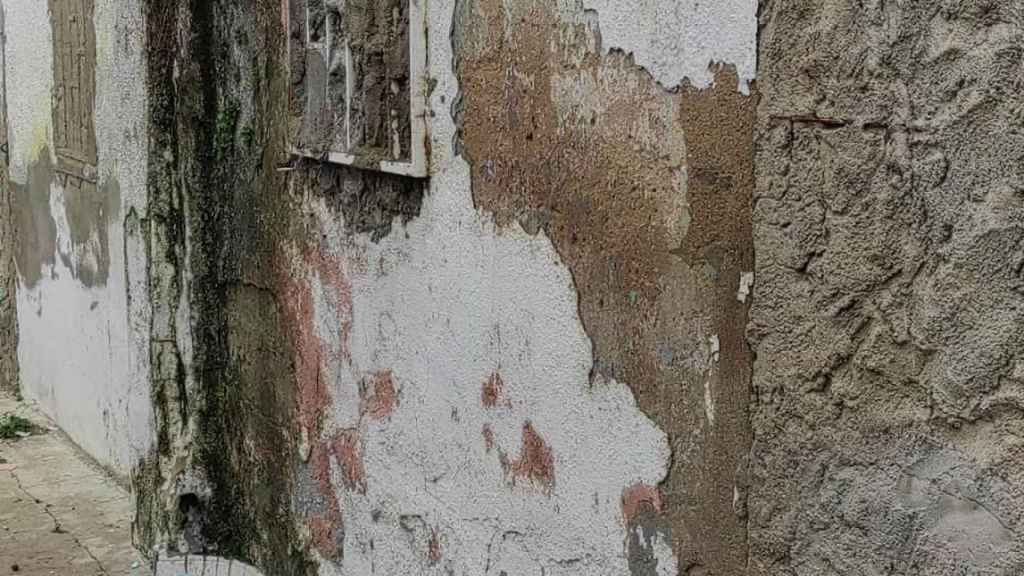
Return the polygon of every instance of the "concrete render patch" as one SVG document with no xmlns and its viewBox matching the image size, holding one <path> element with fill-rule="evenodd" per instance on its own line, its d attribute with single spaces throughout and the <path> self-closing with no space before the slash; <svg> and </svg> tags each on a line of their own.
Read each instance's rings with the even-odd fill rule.
<svg viewBox="0 0 1024 576">
<path fill-rule="evenodd" d="M 829 2 L 796 0 L 763 4 L 758 73 L 757 185 L 754 226 L 757 260 L 749 336 L 756 353 L 749 509 L 750 575 L 857 574 L 870 567 L 897 575 L 1004 575 L 1024 573 L 1024 317 L 1021 271 L 1024 267 L 1024 136 L 1020 131 L 1024 15 L 1018 2 Z"/>
<path fill-rule="evenodd" d="M 20 282 L 25 288 L 32 289 L 42 280 L 44 274 L 50 275 L 55 264 L 56 252 L 57 229 L 51 210 L 51 189 L 54 179 L 54 168 L 49 149 L 45 147 L 39 151 L 39 155 L 32 163 L 26 174 L 24 184 L 10 181 L 11 208 L 16 224 L 14 259 L 16 263 Z"/>
<path fill-rule="evenodd" d="M 648 70 L 661 85 L 669 88 L 678 86 L 686 79 L 696 88 L 706 88 L 714 82 L 712 64 L 723 63 L 735 66 L 739 77 L 738 89 L 746 94 L 755 75 L 757 22 L 757 0 L 583 0 L 585 9 L 596 12 L 600 22 L 601 44 L 604 50 L 619 49 L 632 54 L 637 64 Z"/>
</svg>

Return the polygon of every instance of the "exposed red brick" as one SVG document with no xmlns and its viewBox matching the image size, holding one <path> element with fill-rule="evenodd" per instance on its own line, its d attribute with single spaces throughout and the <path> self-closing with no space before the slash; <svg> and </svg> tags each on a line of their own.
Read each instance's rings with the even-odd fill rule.
<svg viewBox="0 0 1024 576">
<path fill-rule="evenodd" d="M 324 556 L 329 558 L 334 557 L 338 554 L 335 536 L 335 522 L 331 519 L 320 516 L 315 516 L 307 519 L 307 526 L 310 531 L 313 546 Z"/>
<path fill-rule="evenodd" d="M 351 490 L 356 490 L 364 494 L 366 490 L 365 475 L 362 457 L 362 451 L 359 432 L 353 429 L 348 429 L 336 433 L 333 444 L 333 451 L 342 471 L 342 479 L 345 486 Z"/>
<path fill-rule="evenodd" d="M 627 488 L 623 491 L 621 499 L 621 507 L 624 520 L 627 525 L 635 519 L 636 515 L 641 507 L 646 504 L 653 508 L 655 512 L 661 513 L 663 509 L 663 505 L 661 493 L 657 487 L 646 484 L 641 484 L 637 483 Z"/>
<path fill-rule="evenodd" d="M 481 399 L 483 406 L 490 408 L 496 407 L 503 393 L 504 384 L 499 372 L 493 372 L 487 380 L 482 384 Z"/>
<path fill-rule="evenodd" d="M 338 551 L 334 534 L 341 526 L 342 519 L 340 505 L 335 494 L 335 490 L 331 481 L 330 468 L 330 448 L 326 442 L 321 441 L 314 444 L 311 450 L 309 465 L 312 474 L 317 483 L 318 490 L 326 505 L 326 509 L 321 513 L 307 518 L 307 525 L 310 530 L 314 547 L 325 557 L 334 557 Z"/>
<path fill-rule="evenodd" d="M 287 258 L 280 258 L 276 271 L 279 298 L 282 311 L 283 322 L 292 342 L 297 390 L 297 406 L 299 423 L 313 439 L 319 434 L 317 424 L 319 415 L 330 403 L 330 397 L 320 378 L 323 344 L 316 334 L 314 326 L 314 308 L 312 292 L 305 274 L 296 274 Z"/>
<path fill-rule="evenodd" d="M 554 463 L 552 452 L 550 448 L 534 428 L 531 422 L 527 421 L 524 425 L 522 431 L 522 446 L 519 458 L 506 464 L 513 477 L 513 481 L 517 478 L 523 478 L 542 486 L 547 494 L 552 490 L 555 482 Z"/>
<path fill-rule="evenodd" d="M 337 310 L 339 326 L 340 356 L 344 360 L 350 363 L 351 359 L 348 342 L 353 319 L 352 286 L 347 276 L 345 262 L 339 258 L 328 254 L 324 254 L 321 250 L 310 250 L 305 255 L 306 262 L 318 273 L 322 283 L 333 291 L 334 303 Z"/>
<path fill-rule="evenodd" d="M 375 419 L 382 419 L 390 415 L 397 404 L 397 394 L 393 384 L 392 375 L 390 370 L 376 372 L 369 384 L 363 387 L 361 413 Z"/>
<path fill-rule="evenodd" d="M 340 326 L 340 357 L 349 363 L 348 340 L 352 319 L 351 285 L 345 275 L 344 263 L 339 259 L 324 255 L 318 246 L 305 251 L 298 262 L 280 253 L 275 266 L 275 277 L 284 323 L 292 342 L 297 392 L 298 423 L 305 431 L 310 443 L 309 467 L 325 506 L 323 510 L 306 518 L 313 545 L 324 557 L 335 557 L 338 553 L 335 536 L 342 524 L 341 508 L 331 479 L 330 456 L 333 451 L 343 471 L 343 481 L 364 489 L 362 463 L 357 441 L 353 442 L 344 435 L 339 435 L 333 442 L 321 439 L 320 421 L 332 401 L 322 376 L 323 360 L 327 346 L 317 335 L 312 287 L 308 274 L 312 271 L 318 274 L 324 286 L 332 290 Z"/>
</svg>

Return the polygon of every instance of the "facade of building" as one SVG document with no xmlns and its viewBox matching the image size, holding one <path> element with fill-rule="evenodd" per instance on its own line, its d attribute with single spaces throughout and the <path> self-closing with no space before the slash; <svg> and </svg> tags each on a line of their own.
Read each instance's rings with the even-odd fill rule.
<svg viewBox="0 0 1024 576">
<path fill-rule="evenodd" d="M 1015 2 L 838 0 L 267 0 L 1 0 L 0 386 L 37 402 L 85 451 L 131 486 L 137 506 L 134 534 L 139 548 L 166 558 L 189 554 L 240 561 L 265 574 L 593 575 L 1017 574 L 1024 570 L 1024 101 L 1024 11 Z"/>
</svg>

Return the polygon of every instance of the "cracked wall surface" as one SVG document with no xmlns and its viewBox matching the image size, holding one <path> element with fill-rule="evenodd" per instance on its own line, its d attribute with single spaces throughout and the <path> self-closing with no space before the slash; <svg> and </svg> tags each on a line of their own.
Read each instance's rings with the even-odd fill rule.
<svg viewBox="0 0 1024 576">
<path fill-rule="evenodd" d="M 760 41 L 757 182 L 754 222 L 757 271 L 749 333 L 755 350 L 750 517 L 751 574 L 857 574 L 868 568 L 891 574 L 1015 574 L 1024 569 L 1022 430 L 1021 329 L 1022 189 L 1024 141 L 1020 131 L 1024 10 L 1013 2 L 824 2 L 793 0 L 762 3 Z"/>
</svg>

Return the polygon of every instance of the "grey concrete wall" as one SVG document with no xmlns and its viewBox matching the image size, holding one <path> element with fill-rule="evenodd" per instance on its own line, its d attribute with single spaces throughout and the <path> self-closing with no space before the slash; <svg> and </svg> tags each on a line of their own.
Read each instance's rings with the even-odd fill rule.
<svg viewBox="0 0 1024 576">
<path fill-rule="evenodd" d="M 754 221 L 757 279 L 749 334 L 755 350 L 750 514 L 751 574 L 1018 574 L 1024 570 L 1024 469 L 1021 465 L 1024 397 L 1021 346 L 1024 336 L 1022 286 L 1024 139 L 1020 131 L 1024 10 L 1016 2 L 833 2 L 779 0 L 762 3 L 760 40 L 757 181 Z"/>
</svg>

